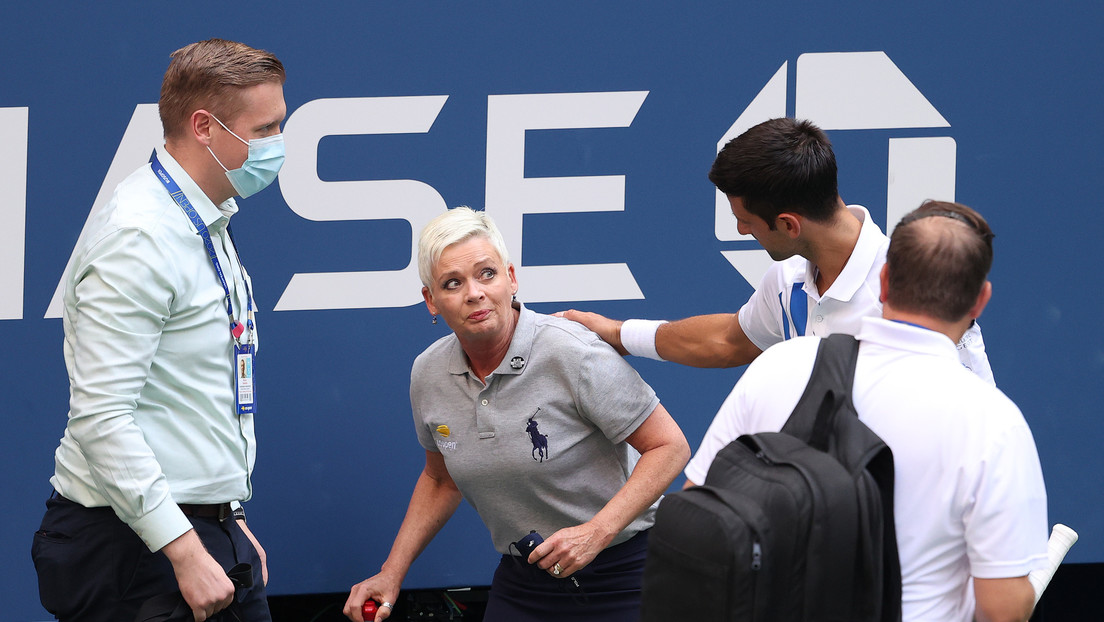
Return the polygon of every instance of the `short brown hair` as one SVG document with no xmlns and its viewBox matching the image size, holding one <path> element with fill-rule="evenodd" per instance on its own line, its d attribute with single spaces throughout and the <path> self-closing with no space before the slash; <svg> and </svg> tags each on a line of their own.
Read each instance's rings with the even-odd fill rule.
<svg viewBox="0 0 1104 622">
<path fill-rule="evenodd" d="M 286 76 L 282 63 L 271 53 L 253 48 L 241 43 L 219 39 L 211 39 L 186 46 L 172 53 L 170 63 L 163 80 L 160 94 L 159 111 L 166 139 L 179 135 L 193 112 L 201 108 L 208 109 L 229 124 L 238 111 L 238 93 L 242 89 L 270 82 L 284 83 Z"/>
<path fill-rule="evenodd" d="M 928 201 L 902 219 L 894 229 L 887 254 L 888 276 L 886 300 L 894 309 L 920 313 L 951 322 L 962 320 L 974 305 L 986 282 L 993 258 L 992 240 L 994 235 L 985 219 L 973 209 L 959 203 Z"/>
</svg>

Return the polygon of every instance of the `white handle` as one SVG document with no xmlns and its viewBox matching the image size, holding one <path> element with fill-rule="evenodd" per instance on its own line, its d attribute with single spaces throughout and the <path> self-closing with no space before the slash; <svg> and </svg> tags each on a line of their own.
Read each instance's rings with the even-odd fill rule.
<svg viewBox="0 0 1104 622">
<path fill-rule="evenodd" d="M 1072 529 L 1062 524 L 1056 524 L 1053 528 L 1051 535 L 1048 541 L 1048 562 L 1046 567 L 1031 572 L 1028 577 L 1035 591 L 1035 604 L 1038 603 L 1043 593 L 1066 554 L 1078 539 L 1078 534 Z"/>
</svg>

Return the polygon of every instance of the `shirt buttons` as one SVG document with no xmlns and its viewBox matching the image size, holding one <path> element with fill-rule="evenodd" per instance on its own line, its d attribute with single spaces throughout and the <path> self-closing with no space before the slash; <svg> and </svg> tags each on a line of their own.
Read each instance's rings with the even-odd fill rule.
<svg viewBox="0 0 1104 622">
<path fill-rule="evenodd" d="M 487 406 L 489 403 L 490 402 L 486 399 L 484 399 L 480 402 L 483 406 Z"/>
<path fill-rule="evenodd" d="M 823 321 L 824 319 L 822 315 L 818 315 L 815 317 L 815 321 L 818 323 L 824 322 Z"/>
</svg>

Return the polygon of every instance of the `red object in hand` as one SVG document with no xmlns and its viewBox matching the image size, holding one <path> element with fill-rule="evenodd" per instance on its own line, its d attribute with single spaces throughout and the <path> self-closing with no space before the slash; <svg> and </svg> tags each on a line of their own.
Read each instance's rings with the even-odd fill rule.
<svg viewBox="0 0 1104 622">
<path fill-rule="evenodd" d="M 373 600 L 369 599 L 363 604 L 362 613 L 363 619 L 367 622 L 374 622 L 378 606 L 378 604 Z"/>
</svg>

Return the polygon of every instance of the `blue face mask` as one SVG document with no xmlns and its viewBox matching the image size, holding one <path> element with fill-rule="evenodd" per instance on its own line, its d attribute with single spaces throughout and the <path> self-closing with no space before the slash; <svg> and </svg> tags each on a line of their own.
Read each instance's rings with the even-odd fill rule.
<svg viewBox="0 0 1104 622">
<path fill-rule="evenodd" d="M 285 151 L 282 133 L 263 138 L 246 141 L 230 130 L 218 118 L 211 115 L 226 131 L 248 146 L 248 157 L 240 168 L 232 170 L 227 169 L 208 146 L 208 150 L 219 164 L 226 171 L 226 175 L 239 196 L 245 198 L 257 193 L 267 187 L 275 179 L 285 160 Z"/>
</svg>

